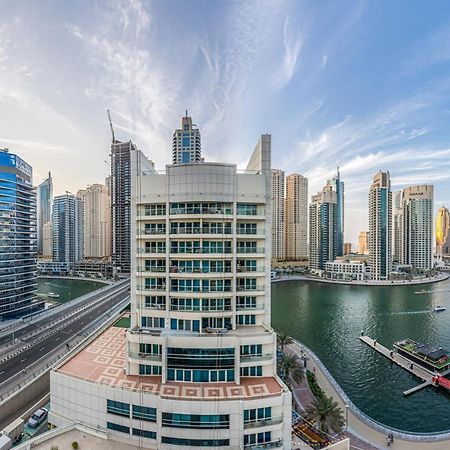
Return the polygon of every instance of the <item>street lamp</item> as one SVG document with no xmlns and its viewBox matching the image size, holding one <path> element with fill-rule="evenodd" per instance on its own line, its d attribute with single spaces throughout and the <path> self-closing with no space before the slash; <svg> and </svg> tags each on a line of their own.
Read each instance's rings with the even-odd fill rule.
<svg viewBox="0 0 450 450">
<path fill-rule="evenodd" d="M 349 405 L 347 404 L 345 404 L 346 421 L 346 431 L 348 431 L 349 427 L 348 417 Z"/>
</svg>

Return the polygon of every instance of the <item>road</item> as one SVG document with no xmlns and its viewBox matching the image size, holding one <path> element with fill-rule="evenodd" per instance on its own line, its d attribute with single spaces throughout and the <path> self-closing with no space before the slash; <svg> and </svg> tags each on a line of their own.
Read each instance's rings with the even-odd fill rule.
<svg viewBox="0 0 450 450">
<path fill-rule="evenodd" d="M 10 346 L 13 340 L 27 340 L 32 334 L 35 339 L 41 334 L 37 334 L 38 330 L 41 329 L 42 333 L 48 332 L 48 328 L 51 324 L 80 309 L 81 307 L 98 300 L 108 292 L 112 292 L 118 289 L 122 286 L 128 285 L 128 281 L 124 281 L 106 287 L 97 291 L 94 291 L 84 296 L 86 299 L 80 301 L 76 299 L 69 303 L 57 307 L 53 309 L 48 313 L 26 322 L 22 323 L 18 322 L 14 330 L 9 330 L 6 332 L 0 334 L 0 353 L 6 346 Z"/>
</svg>

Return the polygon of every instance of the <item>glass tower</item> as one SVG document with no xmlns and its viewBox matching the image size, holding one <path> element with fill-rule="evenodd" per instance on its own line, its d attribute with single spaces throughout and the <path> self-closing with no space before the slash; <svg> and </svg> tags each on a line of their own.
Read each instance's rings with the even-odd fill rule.
<svg viewBox="0 0 450 450">
<path fill-rule="evenodd" d="M 27 314 L 43 306 L 43 302 L 35 302 L 37 285 L 36 267 L 37 263 L 36 210 L 36 195 L 32 183 L 32 167 L 19 157 L 5 150 L 0 150 L 0 320 L 11 317 L 15 317 Z"/>
<path fill-rule="evenodd" d="M 43 254 L 43 233 L 44 225 L 51 221 L 51 212 L 53 197 L 53 184 L 51 174 L 49 171 L 49 177 L 37 186 L 37 246 L 38 254 L 41 255 Z"/>
<path fill-rule="evenodd" d="M 331 180 L 328 181 L 328 184 L 332 186 L 333 191 L 336 192 L 336 208 L 337 212 L 336 221 L 337 232 L 336 237 L 336 256 L 344 256 L 344 183 L 340 177 L 339 167 L 338 166 L 336 176 Z"/>
</svg>

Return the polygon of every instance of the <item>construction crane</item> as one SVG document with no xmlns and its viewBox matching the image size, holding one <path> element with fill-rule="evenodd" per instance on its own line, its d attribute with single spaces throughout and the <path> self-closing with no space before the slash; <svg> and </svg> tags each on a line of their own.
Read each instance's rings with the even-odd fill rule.
<svg viewBox="0 0 450 450">
<path fill-rule="evenodd" d="M 117 143 L 114 132 L 111 118 L 109 109 L 107 109 L 107 113 L 109 121 L 111 131 L 112 135 L 112 142 L 113 144 Z"/>
</svg>

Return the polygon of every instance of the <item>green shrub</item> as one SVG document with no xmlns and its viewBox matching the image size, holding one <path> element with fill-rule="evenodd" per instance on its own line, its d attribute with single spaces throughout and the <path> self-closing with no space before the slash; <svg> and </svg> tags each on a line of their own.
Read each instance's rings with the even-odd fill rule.
<svg viewBox="0 0 450 450">
<path fill-rule="evenodd" d="M 316 398 L 321 399 L 325 396 L 325 393 L 320 387 L 313 372 L 312 372 L 308 370 L 307 373 L 307 380 L 311 391 Z"/>
<path fill-rule="evenodd" d="M 72 448 L 74 449 L 78 449 L 79 447 L 79 445 L 77 441 L 73 441 L 72 444 Z"/>
</svg>

